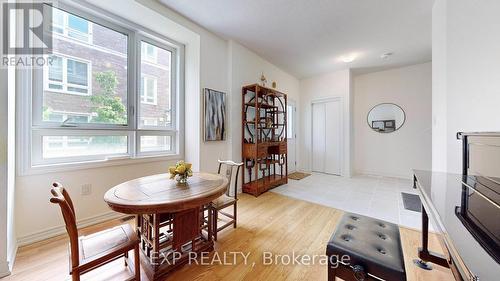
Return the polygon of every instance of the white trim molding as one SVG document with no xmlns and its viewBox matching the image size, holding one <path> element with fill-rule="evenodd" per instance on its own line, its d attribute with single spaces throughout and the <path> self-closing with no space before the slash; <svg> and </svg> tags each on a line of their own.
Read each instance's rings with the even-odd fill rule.
<svg viewBox="0 0 500 281">
<path fill-rule="evenodd" d="M 355 173 L 356 176 L 360 175 L 377 177 L 392 178 L 403 179 L 407 180 L 411 180 L 411 171 L 408 171 L 408 175 L 406 176 L 400 174 L 386 173 L 374 171 L 364 170 L 359 170 L 355 171 Z"/>
<path fill-rule="evenodd" d="M 8 254 L 7 259 L 7 267 L 8 271 L 6 272 L 0 272 L 0 278 L 3 276 L 9 275 L 12 273 L 13 269 L 13 268 L 17 254 L 18 248 L 17 241 L 14 241 L 15 245 L 12 246 L 11 250 Z M 3 275 L 3 273 L 6 273 L 6 275 Z"/>
<path fill-rule="evenodd" d="M 9 268 L 9 262 L 5 261 L 1 261 L 0 264 L 0 278 L 6 277 L 7 276 L 11 274 L 11 270 Z"/>
<path fill-rule="evenodd" d="M 59 225 L 59 226 L 48 228 L 40 231 L 34 232 L 24 236 L 18 238 L 17 243 L 19 247 L 25 246 L 30 244 L 44 240 L 61 235 L 66 233 L 65 225 Z M 130 216 L 125 214 L 119 213 L 113 211 L 109 211 L 104 213 L 77 221 L 77 227 L 78 229 L 86 227 L 107 221 L 114 219 Z"/>
</svg>

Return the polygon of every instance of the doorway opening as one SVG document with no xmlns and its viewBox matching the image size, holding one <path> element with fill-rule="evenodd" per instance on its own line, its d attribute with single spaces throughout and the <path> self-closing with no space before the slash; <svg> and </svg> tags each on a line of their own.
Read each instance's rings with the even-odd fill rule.
<svg viewBox="0 0 500 281">
<path fill-rule="evenodd" d="M 342 119 L 342 102 L 340 97 L 315 101 L 312 102 L 312 119 L 311 117 L 312 126 L 311 143 L 312 151 L 311 155 L 312 171 L 340 176 L 342 173 L 342 142 L 343 138 Z"/>
</svg>

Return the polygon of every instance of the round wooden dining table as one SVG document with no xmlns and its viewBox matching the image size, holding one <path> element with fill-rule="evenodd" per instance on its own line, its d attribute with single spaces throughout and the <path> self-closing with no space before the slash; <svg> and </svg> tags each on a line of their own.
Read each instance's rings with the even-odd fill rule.
<svg viewBox="0 0 500 281">
<path fill-rule="evenodd" d="M 205 173 L 195 173 L 188 179 L 188 183 L 180 186 L 175 180 L 171 179 L 169 174 L 165 173 L 134 179 L 120 184 L 107 191 L 104 196 L 104 200 L 112 210 L 122 213 L 136 215 L 137 232 L 140 239 L 141 257 L 141 266 L 150 280 L 159 280 L 186 263 L 193 252 L 199 253 L 213 251 L 213 245 L 211 224 L 208 205 L 213 200 L 225 193 L 229 182 L 228 178 L 222 175 Z"/>
</svg>

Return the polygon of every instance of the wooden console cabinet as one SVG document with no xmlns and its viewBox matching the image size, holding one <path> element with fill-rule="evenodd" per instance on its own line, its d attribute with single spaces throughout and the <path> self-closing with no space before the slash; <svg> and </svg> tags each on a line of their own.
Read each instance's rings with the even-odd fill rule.
<svg viewBox="0 0 500 281">
<path fill-rule="evenodd" d="M 252 84 L 242 88 L 242 158 L 246 168 L 243 174 L 243 192 L 257 196 L 274 187 L 287 183 L 288 170 L 287 161 L 287 95 L 276 90 L 264 87 L 257 84 Z"/>
</svg>

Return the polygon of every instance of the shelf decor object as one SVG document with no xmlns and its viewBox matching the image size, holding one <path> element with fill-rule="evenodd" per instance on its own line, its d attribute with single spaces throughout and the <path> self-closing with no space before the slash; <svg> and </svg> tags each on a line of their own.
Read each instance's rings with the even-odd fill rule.
<svg viewBox="0 0 500 281">
<path fill-rule="evenodd" d="M 287 95 L 274 89 L 267 88 L 257 84 L 242 87 L 242 157 L 245 167 L 243 175 L 243 192 L 257 196 L 272 188 L 287 183 L 288 170 L 287 161 Z"/>
<path fill-rule="evenodd" d="M 222 92 L 206 88 L 204 90 L 204 141 L 222 141 L 226 138 L 225 134 L 226 130 L 226 94 Z"/>
</svg>

